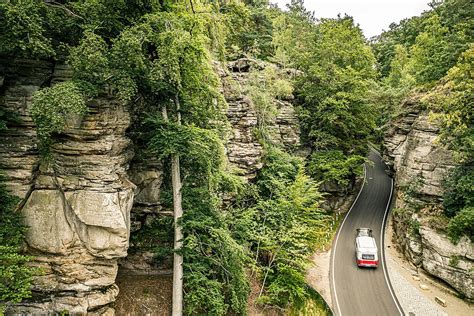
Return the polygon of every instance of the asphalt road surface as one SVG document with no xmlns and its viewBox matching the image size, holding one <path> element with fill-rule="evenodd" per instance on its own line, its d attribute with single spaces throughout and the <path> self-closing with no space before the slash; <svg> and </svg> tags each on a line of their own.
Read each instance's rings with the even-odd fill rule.
<svg viewBox="0 0 474 316">
<path fill-rule="evenodd" d="M 385 259 L 383 253 L 383 234 L 386 217 L 389 207 L 393 186 L 392 179 L 385 174 L 384 170 L 385 166 L 377 153 L 371 151 L 369 158 L 373 163 L 366 163 L 365 170 L 365 182 L 355 202 L 343 221 L 336 236 L 331 259 L 331 285 L 333 301 L 333 309 L 336 315 L 350 316 L 367 315 L 381 315 L 385 316 L 396 315 L 403 315 L 390 287 L 385 265 Z M 360 227 L 371 228 L 377 243 L 379 262 L 378 268 L 359 268 L 356 263 L 355 248 L 356 229 Z"/>
</svg>

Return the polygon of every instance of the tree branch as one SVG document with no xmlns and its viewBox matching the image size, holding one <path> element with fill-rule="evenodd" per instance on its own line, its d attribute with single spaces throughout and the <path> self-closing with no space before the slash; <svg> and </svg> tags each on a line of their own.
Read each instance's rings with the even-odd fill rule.
<svg viewBox="0 0 474 316">
<path fill-rule="evenodd" d="M 81 19 L 83 20 L 85 19 L 81 16 L 75 13 L 68 8 L 62 4 L 54 1 L 48 0 L 46 0 L 45 3 L 45 4 L 50 6 L 53 7 L 59 8 L 65 11 L 66 11 L 66 13 L 70 15 Z"/>
</svg>

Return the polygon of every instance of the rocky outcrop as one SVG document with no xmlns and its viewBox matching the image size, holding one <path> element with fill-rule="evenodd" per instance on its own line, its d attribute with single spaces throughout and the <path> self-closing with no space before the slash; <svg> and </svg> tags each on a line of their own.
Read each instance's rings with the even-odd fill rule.
<svg viewBox="0 0 474 316">
<path fill-rule="evenodd" d="M 228 158 L 230 163 L 234 168 L 238 169 L 243 176 L 248 179 L 255 178 L 257 171 L 264 165 L 260 162 L 263 154 L 263 149 L 257 137 L 258 119 L 257 112 L 251 98 L 249 98 L 247 93 L 249 77 L 252 70 L 262 70 L 268 65 L 251 59 L 243 58 L 228 64 L 228 71 L 221 71 L 221 77 L 224 87 L 223 91 L 228 104 L 228 108 L 226 114 L 231 126 L 230 132 L 226 144 Z M 294 149 L 299 146 L 300 142 L 299 125 L 291 100 L 279 100 L 274 100 L 277 109 L 277 113 L 267 125 L 273 142 L 282 145 L 289 150 Z"/>
<path fill-rule="evenodd" d="M 442 182 L 447 174 L 455 165 L 452 152 L 442 147 L 438 142 L 438 127 L 430 118 L 429 114 L 419 106 L 419 95 L 405 101 L 402 108 L 405 113 L 392 122 L 384 138 L 384 144 L 383 157 L 395 177 L 396 189 L 395 208 L 393 214 L 394 237 L 401 250 L 412 263 L 422 268 L 431 274 L 443 280 L 470 299 L 474 298 L 473 273 L 474 251 L 472 242 L 465 236 L 457 245 L 452 244 L 445 234 L 444 229 L 447 224 L 441 215 L 443 189 Z"/>
<path fill-rule="evenodd" d="M 226 152 L 231 168 L 247 180 L 253 179 L 262 165 L 263 148 L 258 139 L 256 133 L 258 122 L 257 113 L 251 100 L 245 92 L 251 70 L 263 70 L 266 65 L 263 62 L 251 59 L 243 58 L 227 64 L 227 69 L 223 68 L 221 64 L 215 63 L 215 69 L 221 79 L 223 85 L 222 89 L 228 105 L 226 115 L 229 123 L 228 136 L 226 140 Z M 128 173 L 130 179 L 136 186 L 135 199 L 131 215 L 132 234 L 137 233 L 159 216 L 169 216 L 173 213 L 161 207 L 160 201 L 161 187 L 163 179 L 162 164 L 151 157 L 142 158 L 133 160 Z M 299 145 L 299 126 L 291 100 L 274 100 L 278 110 L 270 125 L 272 140 L 288 149 L 295 148 Z M 147 250 L 131 249 L 135 250 L 126 258 L 120 260 L 121 267 L 139 273 L 154 274 L 169 270 L 171 261 L 167 259 L 159 261 L 155 260 L 153 252 Z"/>
<path fill-rule="evenodd" d="M 18 115 L 16 119 L 8 124 L 9 129 L 0 135 L 0 165 L 7 178 L 7 188 L 22 200 L 19 207 L 29 228 L 27 233 L 26 248 L 34 257 L 34 265 L 42 271 L 34 280 L 34 297 L 12 308 L 10 312 L 37 314 L 56 313 L 64 311 L 78 315 L 111 314 L 114 310 L 108 307 L 118 294 L 118 288 L 115 284 L 119 259 L 122 266 L 129 269 L 147 272 L 164 267 L 156 265 L 151 252 L 138 252 L 130 254 L 126 259 L 130 235 L 138 232 L 158 216 L 171 214 L 160 203 L 163 175 L 161 162 L 151 157 L 137 157 L 132 161 L 133 152 L 126 131 L 131 123 L 130 114 L 124 105 L 105 92 L 88 104 L 88 113 L 83 117 L 68 119 L 68 126 L 61 134 L 55 135 L 49 159 L 41 158 L 38 149 L 35 126 L 29 114 L 33 93 L 40 89 L 71 78 L 71 71 L 64 65 L 48 61 L 18 60 L 0 60 L 0 107 Z M 263 149 L 256 136 L 258 120 L 254 105 L 243 90 L 238 93 L 226 86 L 227 78 L 240 86 L 246 86 L 250 70 L 266 66 L 250 60 L 240 60 L 219 71 L 224 84 L 223 90 L 229 105 L 226 114 L 230 123 L 226 148 L 231 167 L 239 169 L 244 178 L 251 180 L 262 166 Z M 277 112 L 270 125 L 272 140 L 287 148 L 299 146 L 299 136 L 297 120 L 290 100 L 274 100 Z"/>
<path fill-rule="evenodd" d="M 24 216 L 28 229 L 26 242 L 30 253 L 34 255 L 34 265 L 40 268 L 41 273 L 35 278 L 34 287 L 35 295 L 31 301 L 20 304 L 13 311 L 36 314 L 40 313 L 68 311 L 75 314 L 112 312 L 103 306 L 113 302 L 118 293 L 115 279 L 117 272 L 117 259 L 127 255 L 130 226 L 130 211 L 133 202 L 134 186 L 127 178 L 126 172 L 132 153 L 129 149 L 130 140 L 124 134 L 130 123 L 129 115 L 123 104 L 104 94 L 88 104 L 88 114 L 78 120 L 72 120 L 61 135 L 56 135 L 49 159 L 40 159 L 37 148 L 34 125 L 29 114 L 32 94 L 38 89 L 70 78 L 70 72 L 67 67 L 43 61 L 15 60 L 2 63 L 2 72 L 0 106 L 20 115 L 17 122 L 10 125 L 8 131 L 1 135 L 0 154 L 0 163 L 8 178 L 7 188 L 22 199 L 20 210 Z"/>
</svg>

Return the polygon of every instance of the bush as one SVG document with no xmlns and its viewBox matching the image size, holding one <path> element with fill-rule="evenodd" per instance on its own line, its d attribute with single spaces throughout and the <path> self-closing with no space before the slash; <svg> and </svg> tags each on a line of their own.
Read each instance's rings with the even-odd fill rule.
<svg viewBox="0 0 474 316">
<path fill-rule="evenodd" d="M 262 304 L 276 305 L 285 308 L 302 305 L 309 296 L 305 281 L 305 273 L 309 262 L 308 257 L 318 244 L 326 242 L 326 233 L 328 229 L 330 217 L 319 209 L 319 204 L 322 200 L 322 194 L 317 190 L 318 184 L 305 174 L 302 160 L 275 148 L 268 148 L 264 158 L 265 165 L 259 173 L 255 184 L 257 193 L 251 190 L 253 203 L 244 205 L 234 221 L 234 226 L 243 229 L 245 233 L 239 232 L 239 238 L 247 238 L 246 244 L 252 253 L 254 267 L 260 272 L 262 284 L 262 294 L 257 301 Z"/>
<path fill-rule="evenodd" d="M 448 235 L 453 243 L 457 243 L 461 238 L 464 234 L 465 235 L 470 238 L 471 241 L 474 240 L 474 207 L 468 207 L 463 209 L 454 217 L 450 221 L 448 225 Z"/>
<path fill-rule="evenodd" d="M 349 186 L 350 180 L 354 179 L 355 175 L 360 175 L 362 172 L 362 164 L 365 160 L 364 157 L 357 155 L 345 155 L 341 150 L 332 150 L 330 151 L 314 152 L 311 156 L 308 166 L 309 173 L 314 178 L 323 182 L 333 182 L 344 187 Z"/>
<path fill-rule="evenodd" d="M 66 125 L 66 120 L 73 115 L 77 115 L 81 116 L 85 114 L 87 110 L 85 102 L 85 96 L 79 84 L 75 83 L 71 81 L 67 81 L 56 85 L 50 88 L 45 88 L 36 92 L 33 97 L 33 102 L 31 110 L 31 115 L 37 127 L 37 134 L 44 149 L 46 149 L 50 143 L 52 134 L 62 132 Z"/>
<path fill-rule="evenodd" d="M 444 213 L 449 217 L 453 217 L 465 207 L 474 205 L 474 189 L 473 185 L 474 181 L 474 166 L 459 166 L 452 171 L 445 180 L 443 184 L 445 191 L 443 198 Z"/>
</svg>

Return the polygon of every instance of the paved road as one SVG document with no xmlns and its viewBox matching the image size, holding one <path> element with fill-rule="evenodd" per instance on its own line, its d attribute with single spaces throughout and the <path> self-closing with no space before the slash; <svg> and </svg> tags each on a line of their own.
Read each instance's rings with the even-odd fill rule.
<svg viewBox="0 0 474 316">
<path fill-rule="evenodd" d="M 342 224 L 336 237 L 331 260 L 331 283 L 333 302 L 333 309 L 336 315 L 350 316 L 367 315 L 381 315 L 386 316 L 402 314 L 395 300 L 389 287 L 384 258 L 382 253 L 383 233 L 385 217 L 392 191 L 392 180 L 384 173 L 384 165 L 381 159 L 375 152 L 371 152 L 369 158 L 374 164 L 366 164 L 366 181 L 355 202 Z M 379 267 L 375 269 L 358 268 L 355 259 L 355 239 L 357 227 L 367 227 L 372 228 L 379 252 Z"/>
</svg>

